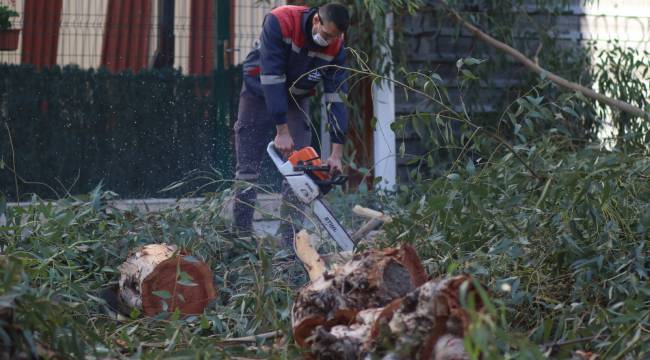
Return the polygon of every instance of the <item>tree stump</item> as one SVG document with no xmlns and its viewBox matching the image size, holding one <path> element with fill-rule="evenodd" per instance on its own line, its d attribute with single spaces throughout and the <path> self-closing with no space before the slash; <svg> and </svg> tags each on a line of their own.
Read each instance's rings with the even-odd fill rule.
<svg viewBox="0 0 650 360">
<path fill-rule="evenodd" d="M 131 309 L 137 309 L 143 311 L 145 315 L 152 316 L 164 311 L 174 312 L 177 308 L 182 315 L 197 314 L 202 313 L 208 303 L 215 299 L 217 292 L 215 287 L 211 270 L 206 264 L 190 256 L 180 253 L 175 245 L 159 244 L 150 244 L 132 251 L 123 264 L 118 267 L 121 274 L 119 282 L 119 297 L 121 302 Z"/>
<path fill-rule="evenodd" d="M 405 295 L 426 281 L 426 274 L 414 250 L 409 245 L 398 249 L 372 250 L 356 255 L 348 263 L 326 271 L 319 277 L 311 282 L 299 292 L 292 310 L 292 322 L 294 337 L 300 346 L 308 346 L 308 339 L 317 327 L 322 326 L 328 331 L 336 325 L 348 325 L 352 323 L 359 312 L 365 309 L 383 307 L 392 301 Z"/>
<path fill-rule="evenodd" d="M 347 263 L 325 271 L 315 279 L 310 275 L 312 281 L 300 290 L 296 298 L 292 312 L 292 323 L 295 341 L 299 346 L 308 348 L 315 359 L 353 359 L 368 358 L 369 353 L 378 358 L 399 360 L 408 359 L 464 360 L 469 358 L 464 349 L 463 338 L 469 325 L 469 314 L 461 305 L 461 293 L 466 294 L 477 311 L 482 311 L 483 305 L 470 277 L 465 275 L 427 281 L 427 276 L 414 249 L 408 245 L 398 249 L 372 250 L 356 255 Z"/>
</svg>

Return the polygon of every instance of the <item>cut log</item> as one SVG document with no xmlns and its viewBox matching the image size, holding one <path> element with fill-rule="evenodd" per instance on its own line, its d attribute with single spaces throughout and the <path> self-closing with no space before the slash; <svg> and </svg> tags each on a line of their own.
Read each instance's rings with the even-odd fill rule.
<svg viewBox="0 0 650 360">
<path fill-rule="evenodd" d="M 121 274 L 119 282 L 119 298 L 128 308 L 142 310 L 147 316 L 152 316 L 164 311 L 174 312 L 177 308 L 183 315 L 202 313 L 208 303 L 215 299 L 217 293 L 214 285 L 212 273 L 206 264 L 196 259 L 180 253 L 175 245 L 157 244 L 150 244 L 133 251 L 119 268 Z"/>
<path fill-rule="evenodd" d="M 363 352 L 363 346 L 366 343 L 374 323 L 384 308 L 374 308 L 360 311 L 357 315 L 353 324 L 349 325 L 337 325 L 332 327 L 329 331 L 323 326 L 319 326 L 315 329 L 310 342 L 310 346 L 311 352 L 319 359 L 356 359 L 360 358 Z"/>
<path fill-rule="evenodd" d="M 392 249 L 382 257 L 379 251 L 371 251 L 358 256 L 344 266 L 327 272 L 300 292 L 294 306 L 293 313 L 294 337 L 299 345 L 310 349 L 312 357 L 318 359 L 355 359 L 372 357 L 387 359 L 406 359 L 464 360 L 469 358 L 464 349 L 463 338 L 469 326 L 469 314 L 461 306 L 461 292 L 474 302 L 477 311 L 482 311 L 483 306 L 470 277 L 463 275 L 441 280 L 431 280 L 399 297 L 394 296 L 399 290 L 388 295 L 385 286 L 399 287 L 395 281 L 400 275 L 376 287 L 374 292 L 368 290 L 375 281 L 374 273 L 396 271 L 387 269 L 386 264 L 397 260 L 391 257 Z M 349 277 L 350 269 L 355 269 L 357 274 L 369 274 L 364 280 Z M 405 255 L 402 248 L 401 262 L 408 263 L 414 254 Z M 395 298 L 390 303 L 385 301 L 391 297 Z M 364 295 L 366 300 L 363 304 L 360 300 Z M 342 288 L 350 291 L 336 291 Z M 375 266 L 369 263 L 376 260 Z M 378 292 L 385 296 L 379 297 Z"/>
<path fill-rule="evenodd" d="M 316 328 L 321 326 L 328 331 L 336 325 L 348 325 L 354 322 L 356 315 L 364 309 L 383 307 L 395 299 L 399 298 L 426 282 L 426 274 L 414 250 L 409 245 L 398 249 L 370 250 L 361 254 L 357 254 L 346 264 L 326 271 L 319 277 L 300 290 L 292 308 L 292 322 L 294 337 L 299 345 L 304 347 L 308 345 L 308 339 Z"/>
<path fill-rule="evenodd" d="M 468 358 L 464 351 L 463 344 L 455 339 L 462 339 L 469 325 L 469 314 L 461 307 L 460 296 L 462 286 L 467 286 L 467 296 L 473 298 L 477 311 L 481 311 L 483 307 L 469 276 L 462 275 L 442 280 L 432 280 L 384 309 L 374 324 L 365 347 L 365 351 L 393 359 L 464 359 Z"/>
</svg>

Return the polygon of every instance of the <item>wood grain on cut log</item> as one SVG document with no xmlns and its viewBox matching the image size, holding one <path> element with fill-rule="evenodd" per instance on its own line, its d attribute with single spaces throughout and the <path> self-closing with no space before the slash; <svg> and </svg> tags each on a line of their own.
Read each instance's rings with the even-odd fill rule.
<svg viewBox="0 0 650 360">
<path fill-rule="evenodd" d="M 353 324 L 349 325 L 337 325 L 332 327 L 329 331 L 323 326 L 319 326 L 315 329 L 311 338 L 310 347 L 313 354 L 319 359 L 358 359 L 362 353 L 366 342 L 373 325 L 383 308 L 373 308 L 360 311 L 357 315 Z"/>
<path fill-rule="evenodd" d="M 216 298 L 216 292 L 211 271 L 205 263 L 178 253 L 176 246 L 163 244 L 151 244 L 133 251 L 119 268 L 121 275 L 119 283 L 119 293 L 121 301 L 129 307 L 141 310 L 148 316 L 153 316 L 165 310 L 172 312 L 177 309 L 183 314 L 201 314 L 209 302 Z"/>
<path fill-rule="evenodd" d="M 362 310 L 382 307 L 416 288 L 426 281 L 426 274 L 414 250 L 409 245 L 399 249 L 371 250 L 354 256 L 351 261 L 324 272 L 322 276 L 311 282 L 299 292 L 292 310 L 292 323 L 295 341 L 303 347 L 308 345 L 308 339 L 317 327 L 321 326 L 328 331 L 336 325 L 348 325 L 354 322 L 356 315 Z"/>
<path fill-rule="evenodd" d="M 468 276 L 459 276 L 443 280 L 433 280 L 412 291 L 402 298 L 398 298 L 383 308 L 373 308 L 360 311 L 352 322 L 329 327 L 321 325 L 315 328 L 308 344 L 313 356 L 318 359 L 354 359 L 367 358 L 368 353 L 374 357 L 388 359 L 411 359 L 464 360 L 469 358 L 465 352 L 462 339 L 469 325 L 468 313 L 460 307 L 460 287 L 467 283 L 469 296 L 475 295 Z M 477 302 L 478 311 L 483 306 Z"/>
<path fill-rule="evenodd" d="M 462 275 L 440 281 L 432 280 L 407 295 L 382 311 L 372 329 L 366 345 L 366 350 L 375 354 L 381 354 L 392 359 L 434 359 L 438 360 L 467 359 L 461 340 L 469 325 L 469 314 L 461 307 L 460 298 L 461 286 L 468 286 L 467 294 L 474 297 L 479 311 L 482 309 L 482 305 L 472 286 L 470 277 Z"/>
</svg>

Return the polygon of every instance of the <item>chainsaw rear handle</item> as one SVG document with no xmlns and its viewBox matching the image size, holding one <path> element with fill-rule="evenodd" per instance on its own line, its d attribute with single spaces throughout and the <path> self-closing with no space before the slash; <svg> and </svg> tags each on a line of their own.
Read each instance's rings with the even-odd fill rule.
<svg viewBox="0 0 650 360">
<path fill-rule="evenodd" d="M 267 152 L 276 166 L 276 167 L 280 167 L 287 161 L 283 159 L 283 158 L 279 151 L 275 148 L 274 143 L 272 140 L 267 146 Z"/>
</svg>

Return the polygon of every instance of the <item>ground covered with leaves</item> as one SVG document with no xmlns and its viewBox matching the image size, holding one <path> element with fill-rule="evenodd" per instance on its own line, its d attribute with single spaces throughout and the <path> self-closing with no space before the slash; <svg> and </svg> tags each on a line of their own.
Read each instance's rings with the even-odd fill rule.
<svg viewBox="0 0 650 360">
<path fill-rule="evenodd" d="M 225 201 L 220 195 L 214 195 L 196 208 L 181 210 L 172 209 L 153 213 L 119 211 L 108 205 L 113 193 L 96 191 L 85 198 L 47 203 L 35 199 L 29 207 L 0 207 L 7 221 L 0 229 L 2 248 L 0 278 L 0 308 L 14 310 L 11 323 L 3 318 L 0 336 L 3 345 L 0 358 L 26 357 L 36 354 L 66 358 L 120 358 L 127 356 L 154 358 L 165 356 L 196 358 L 226 357 L 244 353 L 261 357 L 292 357 L 292 347 L 270 348 L 254 342 L 230 342 L 222 340 L 279 330 L 289 334 L 290 306 L 296 287 L 305 282 L 306 277 L 299 265 L 282 261 L 287 252 L 270 246 L 256 247 L 251 241 L 228 235 L 227 227 L 219 216 Z M 105 301 L 100 297 L 102 290 L 115 284 L 119 277 L 118 266 L 125 260 L 129 250 L 141 245 L 160 242 L 176 244 L 207 263 L 213 271 L 219 294 L 216 302 L 207 309 L 203 315 L 181 318 L 176 314 L 163 313 L 156 318 L 145 318 L 135 310 L 129 318 L 117 322 L 104 312 Z"/>
<path fill-rule="evenodd" d="M 604 150 L 589 146 L 577 149 L 560 137 L 549 137 L 513 148 L 520 157 L 504 150 L 481 162 L 470 161 L 449 171 L 447 175 L 420 182 L 395 196 L 357 194 L 331 200 L 344 217 L 350 203 L 363 202 L 391 213 L 395 218 L 378 247 L 407 242 L 415 245 L 431 277 L 462 273 L 472 274 L 488 288 L 490 299 L 485 313 L 476 315 L 464 345 L 473 358 L 569 358 L 592 352 L 601 358 L 630 359 L 650 357 L 650 297 L 648 243 L 650 224 L 650 161 L 646 154 Z M 3 317 L 0 333 L 4 358 L 39 354 L 44 357 L 77 358 L 163 358 L 221 358 L 242 356 L 260 358 L 292 358 L 299 355 L 290 335 L 290 307 L 297 289 L 307 281 L 301 266 L 283 261 L 285 252 L 267 241 L 258 249 L 249 240 L 228 236 L 226 223 L 220 216 L 225 194 L 213 194 L 196 208 L 146 213 L 117 211 L 108 204 L 114 193 L 96 191 L 84 198 L 47 203 L 35 199 L 29 207 L 0 207 L 5 219 L 1 229 L 0 308 L 12 310 L 11 322 Z M 104 314 L 100 290 L 118 281 L 117 267 L 135 246 L 159 242 L 176 243 L 209 264 L 214 273 L 219 297 L 202 315 L 185 318 L 165 313 L 156 318 L 146 318 L 136 312 L 118 322 Z M 280 330 L 282 337 L 243 343 L 227 341 L 232 338 Z"/>
</svg>

